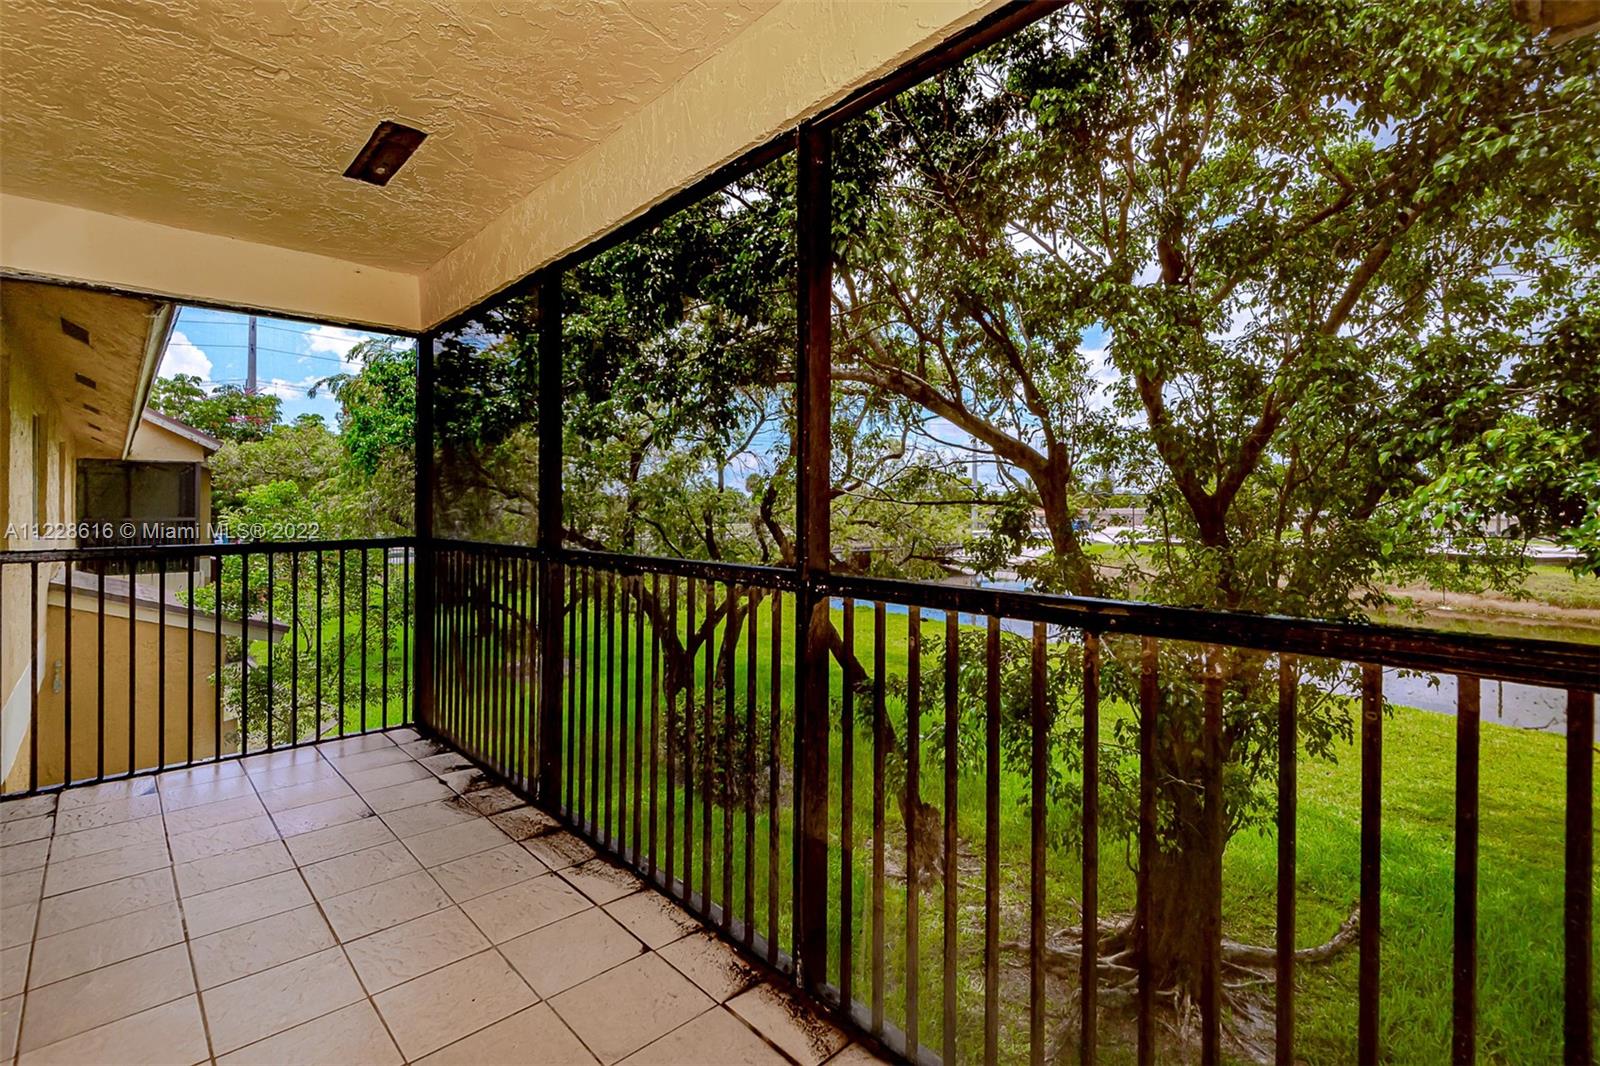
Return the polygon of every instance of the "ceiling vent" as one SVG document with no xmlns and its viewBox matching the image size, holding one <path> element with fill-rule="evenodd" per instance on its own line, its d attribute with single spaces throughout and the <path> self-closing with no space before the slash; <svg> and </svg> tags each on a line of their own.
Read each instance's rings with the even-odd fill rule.
<svg viewBox="0 0 1600 1066">
<path fill-rule="evenodd" d="M 90 335 L 87 329 L 63 316 L 59 319 L 62 332 L 69 337 L 86 345 L 90 345 Z"/>
<path fill-rule="evenodd" d="M 383 187 L 407 161 L 427 136 L 424 132 L 397 122 L 385 121 L 379 123 L 366 143 L 346 170 L 344 176 Z"/>
<path fill-rule="evenodd" d="M 97 382 L 93 379 L 81 373 L 75 373 L 74 376 L 76 382 L 90 389 L 97 389 Z"/>
</svg>

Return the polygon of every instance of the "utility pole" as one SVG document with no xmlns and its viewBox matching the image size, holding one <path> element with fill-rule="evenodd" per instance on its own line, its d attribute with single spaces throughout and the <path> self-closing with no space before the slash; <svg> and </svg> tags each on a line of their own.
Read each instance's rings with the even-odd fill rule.
<svg viewBox="0 0 1600 1066">
<path fill-rule="evenodd" d="M 257 390 L 257 319 L 255 315 L 248 316 L 247 373 L 245 391 L 247 395 L 255 395 Z"/>
</svg>

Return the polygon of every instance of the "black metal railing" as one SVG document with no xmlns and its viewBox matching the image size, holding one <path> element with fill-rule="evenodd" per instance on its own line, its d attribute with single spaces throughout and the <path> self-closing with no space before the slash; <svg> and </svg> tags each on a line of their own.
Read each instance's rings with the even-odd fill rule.
<svg viewBox="0 0 1600 1066">
<path fill-rule="evenodd" d="M 1279 1062 L 1295 1059 L 1299 723 L 1308 701 L 1343 697 L 1328 686 L 1347 684 L 1359 761 L 1354 1049 L 1361 1062 L 1381 1059 L 1385 670 L 1423 671 L 1456 679 L 1451 1041 L 1455 1058 L 1472 1058 L 1479 1014 L 1478 838 L 1481 684 L 1509 682 L 1565 691 L 1561 1012 L 1567 1059 L 1592 1056 L 1594 701 L 1600 647 L 1164 607 L 978 588 L 566 550 L 400 539 L 0 553 L 0 629 L 6 652 L 5 736 L 25 738 L 7 780 L 7 796 L 212 761 L 415 722 L 491 771 L 896 1054 L 918 1062 L 1035 1060 L 1067 1054 L 1064 1032 L 1088 1061 L 1102 1042 L 1127 1040 L 1149 1062 L 1172 1043 L 1151 962 L 1106 946 L 1139 942 L 1171 895 L 1151 874 L 1170 843 L 1170 767 L 1162 726 L 1188 714 L 1198 744 L 1215 753 L 1236 710 L 1222 680 L 1229 670 L 1260 680 L 1276 731 L 1275 953 L 1252 964 L 1275 977 L 1276 1021 L 1269 1040 Z M 1210 848 L 1189 882 L 1204 940 L 1195 1013 L 1201 1047 L 1219 1056 L 1225 1009 L 1222 848 Z M 1221 760 L 1211 759 L 1193 791 L 1202 840 L 1221 841 L 1227 801 Z M 1132 841 L 1130 898 L 1107 899 L 1123 861 L 1102 861 L 1102 829 L 1111 817 Z M 1114 784 L 1135 798 L 1127 813 L 1105 807 Z M 1079 870 L 1069 878 L 1058 856 L 1070 850 Z M 1070 924 L 1070 952 L 1051 943 Z"/>
<path fill-rule="evenodd" d="M 414 538 L 221 544 L 0 552 L 0 629 L 6 653 L 1 671 L 8 796 L 206 763 L 413 722 Z"/>
<path fill-rule="evenodd" d="M 1563 1012 L 1568 1049 L 1592 1046 L 1593 689 L 1600 672 L 1600 648 L 842 576 L 819 576 L 807 587 L 792 570 L 439 541 L 435 727 L 464 752 L 539 798 L 592 843 L 816 995 L 891 1051 L 914 1061 L 1031 1059 L 1065 1053 L 1058 1040 L 1062 981 L 1078 989 L 1070 1013 L 1083 1058 L 1091 1060 L 1114 998 L 1133 1016 L 1130 1039 L 1148 1062 L 1165 1043 L 1148 955 L 1113 989 L 1105 976 L 1119 967 L 1099 942 L 1143 937 L 1157 903 L 1150 877 L 1168 813 L 1157 739 L 1177 677 L 1198 669 L 1197 730 L 1204 745 L 1220 743 L 1226 710 L 1218 663 L 1240 654 L 1266 683 L 1277 732 L 1276 955 L 1256 962 L 1276 978 L 1277 1025 L 1269 1041 L 1279 1062 L 1294 1060 L 1298 714 L 1331 675 L 1349 682 L 1360 762 L 1358 907 L 1350 923 L 1357 959 L 1355 1050 L 1361 1062 L 1383 1057 L 1380 1017 L 1384 668 L 1455 675 L 1457 683 L 1453 1043 L 1471 1054 L 1477 1016 L 1477 836 L 1480 680 L 1567 689 Z M 1138 792 L 1133 914 L 1113 919 L 1102 906 L 1101 819 L 1107 757 Z M 1223 1025 L 1222 849 L 1216 848 L 1199 884 L 1205 944 L 1197 1009 L 1201 1045 L 1217 1055 Z M 807 696 L 799 669 L 808 634 L 795 615 L 809 596 L 828 617 L 829 689 Z M 1222 839 L 1223 777 L 1216 759 L 1200 787 L 1199 810 L 1214 840 Z M 1051 857 L 1065 839 L 1082 859 L 1077 898 L 1067 902 Z M 1078 922 L 1072 976 L 1048 940 L 1069 916 Z M 805 745 L 820 745 L 825 773 L 802 774 Z M 1062 758 L 1071 760 L 1076 785 L 1065 792 L 1051 782 Z M 1076 711 L 1070 730 L 1055 725 L 1063 700 Z"/>
</svg>

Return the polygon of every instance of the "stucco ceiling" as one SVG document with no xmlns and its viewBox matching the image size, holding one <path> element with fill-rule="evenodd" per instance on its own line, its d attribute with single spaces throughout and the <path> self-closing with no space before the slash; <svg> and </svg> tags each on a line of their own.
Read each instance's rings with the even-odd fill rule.
<svg viewBox="0 0 1600 1066">
<path fill-rule="evenodd" d="M 0 288 L 0 344 L 6 358 L 25 364 L 61 409 L 68 434 L 76 439 L 80 457 L 121 457 L 130 435 L 136 412 L 143 409 L 144 393 L 171 320 L 171 305 L 162 302 L 57 285 L 8 280 Z M 87 341 L 66 332 L 71 325 L 87 333 Z"/>
<path fill-rule="evenodd" d="M 571 163 L 772 7 L 776 0 L 388 0 L 381 4 L 296 0 L 2 0 L 0 9 L 0 188 L 9 193 L 401 270 L 420 271 L 476 233 L 512 203 Z M 402 172 L 384 189 L 343 178 L 341 173 L 382 118 L 425 129 L 430 136 Z"/>
</svg>

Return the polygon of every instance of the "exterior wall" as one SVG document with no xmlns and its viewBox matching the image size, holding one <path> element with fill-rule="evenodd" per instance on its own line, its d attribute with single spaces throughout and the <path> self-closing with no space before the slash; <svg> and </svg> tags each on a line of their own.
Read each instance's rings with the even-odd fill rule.
<svg viewBox="0 0 1600 1066">
<path fill-rule="evenodd" d="M 212 633 L 196 628 L 193 659 L 188 658 L 187 629 L 169 624 L 166 628 L 165 685 L 161 684 L 159 637 L 162 629 L 152 608 L 142 604 L 134 635 L 135 729 L 135 770 L 160 765 L 160 738 L 164 720 L 167 764 L 180 763 L 188 758 L 191 727 L 189 717 L 190 681 L 194 687 L 193 752 L 196 759 L 216 755 L 216 691 L 212 682 L 215 660 Z M 108 604 L 102 649 L 95 610 L 83 608 L 81 600 L 72 617 L 72 778 L 90 778 L 101 771 L 96 758 L 100 732 L 99 686 L 104 675 L 104 773 L 113 775 L 128 770 L 128 735 L 129 629 L 125 604 Z M 41 659 L 38 745 L 40 786 L 64 782 L 66 740 L 65 607 L 58 603 L 49 607 L 45 656 Z M 27 786 L 26 753 L 5 784 L 9 790 Z M 231 735 L 231 717 L 224 720 L 224 736 Z"/>
<path fill-rule="evenodd" d="M 8 194 L 0 194 L 0 266 L 11 274 L 278 313 L 407 331 L 419 328 L 417 275 L 328 257 Z"/>
<path fill-rule="evenodd" d="M 6 478 L 0 493 L 0 547 L 15 550 L 73 546 L 73 540 L 40 541 L 5 533 L 28 534 L 27 525 L 74 521 L 76 444 L 65 434 L 60 409 L 30 371 L 25 353 L 15 352 L 12 340 L 0 333 L 0 466 Z M 0 775 L 9 779 L 20 768 L 25 776 L 33 656 L 30 649 L 34 627 L 28 620 L 34 610 L 39 636 L 39 657 L 43 661 L 48 581 L 60 568 L 44 564 L 38 568 L 37 586 L 31 590 L 28 572 L 19 567 L 0 567 L 0 672 Z M 37 513 L 36 430 L 45 450 L 44 514 Z"/>
</svg>

